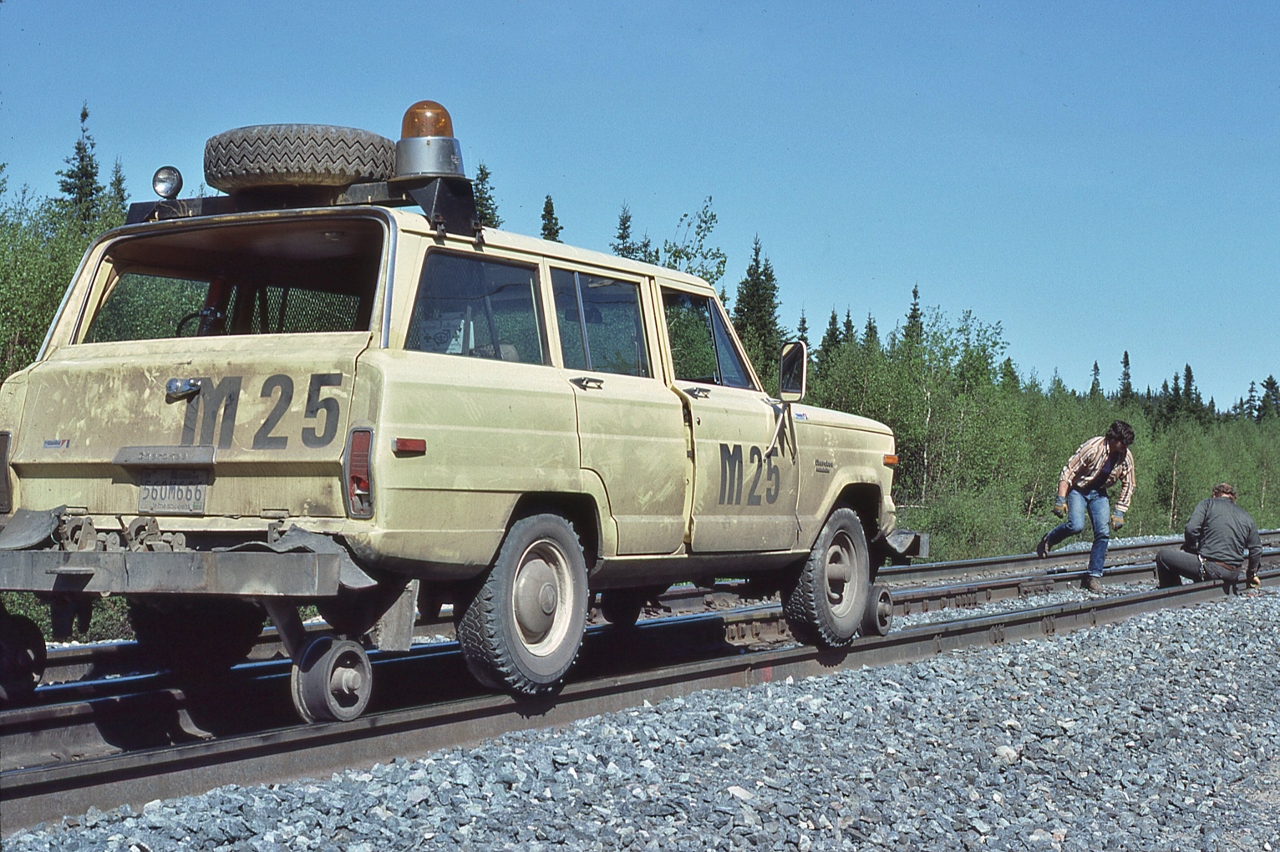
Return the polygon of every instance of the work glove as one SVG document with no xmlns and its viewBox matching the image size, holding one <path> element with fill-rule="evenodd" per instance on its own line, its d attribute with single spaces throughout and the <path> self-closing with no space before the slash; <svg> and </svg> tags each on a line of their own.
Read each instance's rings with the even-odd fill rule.
<svg viewBox="0 0 1280 852">
<path fill-rule="evenodd" d="M 1260 578 L 1256 574 L 1248 573 L 1246 579 L 1246 584 L 1249 589 L 1256 589 L 1260 588 L 1261 584 Z"/>
<path fill-rule="evenodd" d="M 1057 496 L 1052 511 L 1055 516 L 1059 518 L 1065 517 L 1067 513 L 1067 502 L 1065 496 Z"/>
<path fill-rule="evenodd" d="M 1125 521 L 1124 512 L 1122 511 L 1116 511 L 1112 513 L 1110 521 L 1113 529 L 1118 529 L 1124 526 Z"/>
</svg>

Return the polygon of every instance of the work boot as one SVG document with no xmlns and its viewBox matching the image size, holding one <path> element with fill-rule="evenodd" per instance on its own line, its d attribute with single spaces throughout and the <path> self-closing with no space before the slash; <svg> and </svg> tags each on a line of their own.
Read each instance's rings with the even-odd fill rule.
<svg viewBox="0 0 1280 852">
<path fill-rule="evenodd" d="M 1088 591 L 1094 593 L 1102 593 L 1102 586 L 1100 577 L 1088 575 L 1084 582 L 1084 588 Z"/>
<path fill-rule="evenodd" d="M 1049 535 L 1047 532 L 1042 538 L 1038 544 L 1035 551 L 1037 557 L 1042 559 L 1048 556 L 1050 548 Z"/>
</svg>

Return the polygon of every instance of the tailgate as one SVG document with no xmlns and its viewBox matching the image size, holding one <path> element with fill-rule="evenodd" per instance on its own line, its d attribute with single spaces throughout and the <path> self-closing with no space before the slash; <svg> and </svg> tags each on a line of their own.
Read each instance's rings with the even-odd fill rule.
<svg viewBox="0 0 1280 852">
<path fill-rule="evenodd" d="M 368 331 L 302 335 L 244 336 L 100 344 L 62 348 L 30 372 L 27 404 L 11 457 L 26 507 L 43 509 L 63 505 L 93 514 L 261 517 L 343 517 L 341 471 L 356 359 L 371 340 Z"/>
</svg>

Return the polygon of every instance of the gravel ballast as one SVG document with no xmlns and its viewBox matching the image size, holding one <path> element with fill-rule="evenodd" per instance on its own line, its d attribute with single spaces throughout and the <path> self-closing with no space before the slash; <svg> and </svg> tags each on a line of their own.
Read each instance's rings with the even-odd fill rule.
<svg viewBox="0 0 1280 852">
<path fill-rule="evenodd" d="M 252 788 L 227 787 L 199 796 L 87 814 L 5 839 L 5 850 L 329 849 L 378 851 L 392 849 L 951 849 L 1136 850 L 1280 848 L 1280 778 L 1276 664 L 1280 656 L 1280 592 L 1270 590 L 1187 609 L 1170 610 L 1055 638 L 951 653 L 921 662 L 744 689 L 706 692 L 577 723 L 563 730 L 515 732 L 471 749 L 454 749 L 335 775 L 330 779 Z"/>
</svg>

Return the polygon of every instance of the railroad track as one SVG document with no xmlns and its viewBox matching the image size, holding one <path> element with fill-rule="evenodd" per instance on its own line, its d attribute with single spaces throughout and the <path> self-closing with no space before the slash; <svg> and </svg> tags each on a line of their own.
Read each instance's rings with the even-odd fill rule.
<svg viewBox="0 0 1280 852">
<path fill-rule="evenodd" d="M 418 646 L 408 654 L 373 655 L 382 688 L 364 718 L 344 724 L 298 725 L 288 701 L 288 662 L 268 660 L 237 667 L 228 679 L 185 692 L 160 673 L 111 679 L 108 686 L 72 683 L 39 689 L 42 705 L 0 712 L 0 817 L 5 834 L 70 813 L 202 792 L 220 785 L 279 782 L 483 740 L 514 729 L 562 725 L 577 719 L 696 691 L 830 673 L 841 668 L 907 662 L 961 647 L 998 644 L 1122 620 L 1141 612 L 1223 598 L 1226 592 L 1219 583 L 1124 594 L 925 624 L 859 640 L 846 651 L 825 651 L 791 644 L 776 603 L 720 610 L 722 591 L 687 589 L 669 600 L 701 603 L 705 611 L 651 619 L 629 629 L 591 627 L 574 678 L 555 698 L 519 702 L 475 689 L 454 643 Z M 945 586 L 894 589 L 896 614 L 951 608 L 961 610 L 994 601 L 1045 593 L 1079 581 L 1080 574 L 1054 566 L 1047 572 L 1017 576 L 1018 566 L 1046 564 L 1026 557 L 973 571 L 979 578 Z M 1153 567 L 1139 563 L 1113 567 L 1105 578 L 1111 583 L 1152 583 Z M 1280 551 L 1264 554 L 1263 585 L 1280 585 Z M 939 563 L 934 576 L 945 577 L 956 567 Z"/>
<path fill-rule="evenodd" d="M 877 581 L 891 587 L 898 615 L 941 608 L 973 606 L 1013 597 L 1025 597 L 1050 574 L 1059 588 L 1080 576 L 1081 567 L 1088 561 L 1088 551 L 1057 551 L 1043 561 L 1030 554 L 881 568 Z M 49 684 L 144 672 L 149 664 L 132 641 L 68 647 L 50 650 L 43 682 Z M 729 583 L 712 588 L 680 586 L 668 590 L 648 612 L 650 617 L 727 610 L 741 605 L 746 585 Z M 1125 576 L 1127 567 L 1149 563 L 1159 548 L 1182 541 L 1169 538 L 1157 543 L 1127 544 L 1122 541 L 1112 545 L 1108 552 L 1108 568 L 1113 576 Z M 278 658 L 284 654 L 273 628 L 266 628 L 249 658 L 258 661 Z M 415 635 L 453 639 L 452 617 L 446 616 L 419 620 Z M 1280 546 L 1280 529 L 1262 532 L 1264 546 Z M 976 587 L 973 578 L 1000 578 L 988 586 Z M 945 580 L 966 578 L 968 582 L 949 585 L 939 585 Z M 322 631 L 327 627 L 321 623 L 309 626 L 311 630 Z"/>
</svg>

